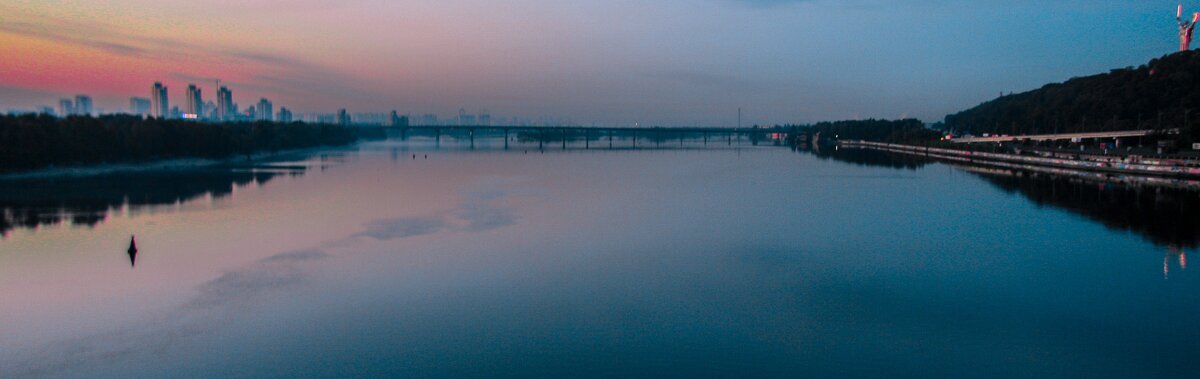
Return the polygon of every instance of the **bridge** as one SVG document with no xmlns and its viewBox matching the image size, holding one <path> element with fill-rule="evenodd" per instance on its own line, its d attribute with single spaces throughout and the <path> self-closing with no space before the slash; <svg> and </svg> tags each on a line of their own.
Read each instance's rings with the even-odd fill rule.
<svg viewBox="0 0 1200 379">
<path fill-rule="evenodd" d="M 597 127 L 575 126 L 490 126 L 468 125 L 446 125 L 442 126 L 383 126 L 382 130 L 398 132 L 403 140 L 411 134 L 432 135 L 439 143 L 443 133 L 467 134 L 473 145 L 475 134 L 489 132 L 496 136 L 503 134 L 506 147 L 511 133 L 534 138 L 539 142 L 539 148 L 548 142 L 561 142 L 564 150 L 569 140 L 583 140 L 586 148 L 590 148 L 590 142 L 594 139 L 607 139 L 611 148 L 614 137 L 631 138 L 635 148 L 639 137 L 659 142 L 678 139 L 682 143 L 688 137 L 701 137 L 706 145 L 711 139 L 724 140 L 731 145 L 735 138 L 747 136 L 756 144 L 758 139 L 765 139 L 770 135 L 787 135 L 798 133 L 799 129 L 779 127 L 762 128 L 710 127 Z"/>
<path fill-rule="evenodd" d="M 1169 129 L 1165 130 L 1139 130 L 1104 132 L 1080 133 L 1050 134 L 1007 136 L 972 137 L 952 139 L 953 143 L 976 143 L 1026 141 L 1075 140 L 1138 137 L 1142 137 L 1151 135 L 1172 134 L 1179 134 L 1179 129 Z"/>
</svg>

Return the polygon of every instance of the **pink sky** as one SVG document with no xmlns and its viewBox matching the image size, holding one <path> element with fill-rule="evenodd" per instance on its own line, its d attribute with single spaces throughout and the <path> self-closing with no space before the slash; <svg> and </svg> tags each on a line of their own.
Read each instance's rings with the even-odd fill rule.
<svg viewBox="0 0 1200 379">
<path fill-rule="evenodd" d="M 784 0 L 519 0 L 507 1 L 459 0 L 311 0 L 115 1 L 11 0 L 0 3 L 0 110 L 54 104 L 57 99 L 80 93 L 93 95 L 99 108 L 125 110 L 130 96 L 147 97 L 153 81 L 165 81 L 173 99 L 181 99 L 187 83 L 199 83 L 210 100 L 215 93 L 213 79 L 220 78 L 234 91 L 235 101 L 247 106 L 263 96 L 299 112 L 349 111 L 454 114 L 461 108 L 503 116 L 552 117 L 583 123 L 728 125 L 736 121 L 736 108 L 745 108 L 747 122 L 784 123 L 867 117 L 895 118 L 914 115 L 928 121 L 994 97 L 996 93 L 1026 90 L 1051 82 L 1140 63 L 1174 49 L 1174 3 L 1100 4 L 1070 1 L 1052 3 L 981 0 L 976 2 Z"/>
</svg>

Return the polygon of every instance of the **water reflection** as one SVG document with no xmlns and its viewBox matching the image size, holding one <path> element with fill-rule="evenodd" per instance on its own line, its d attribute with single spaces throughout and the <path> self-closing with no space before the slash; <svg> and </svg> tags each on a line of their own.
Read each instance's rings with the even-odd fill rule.
<svg viewBox="0 0 1200 379">
<path fill-rule="evenodd" d="M 301 175 L 305 167 L 285 166 L 257 166 L 253 167 L 231 167 L 127 173 L 84 177 L 18 179 L 4 180 L 0 188 L 0 234 L 6 237 L 16 228 L 34 229 L 43 226 L 69 223 L 75 226 L 93 227 L 107 220 L 110 213 L 124 209 L 136 210 L 148 207 L 181 203 L 206 196 L 218 199 L 230 195 L 236 186 L 266 183 L 278 175 Z"/>
<path fill-rule="evenodd" d="M 883 151 L 866 149 L 851 149 L 834 147 L 812 148 L 811 153 L 815 156 L 824 160 L 830 159 L 855 164 L 861 166 L 872 166 L 914 170 L 934 162 L 927 158 L 917 156 L 896 154 Z"/>
<path fill-rule="evenodd" d="M 978 176 L 987 182 L 1009 193 L 1019 194 L 1040 206 L 1049 206 L 1070 211 L 1098 222 L 1112 229 L 1137 233 L 1153 243 L 1169 248 L 1168 256 L 1179 256 L 1181 269 L 1187 263 L 1182 249 L 1200 246 L 1200 219 L 1193 216 L 1200 213 L 1200 184 L 1192 181 L 1095 173 L 1017 165 L 995 166 L 983 166 L 952 163 L 955 167 Z M 826 150 L 818 156 L 861 165 L 905 169 L 914 169 L 935 161 L 925 157 L 865 149 Z"/>
</svg>

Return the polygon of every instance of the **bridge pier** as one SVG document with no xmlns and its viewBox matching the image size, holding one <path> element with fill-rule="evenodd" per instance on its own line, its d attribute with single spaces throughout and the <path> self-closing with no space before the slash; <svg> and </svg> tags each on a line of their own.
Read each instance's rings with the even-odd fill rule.
<svg viewBox="0 0 1200 379">
<path fill-rule="evenodd" d="M 436 147 L 440 147 L 441 128 L 435 128 L 435 145 Z"/>
<path fill-rule="evenodd" d="M 561 128 L 560 130 L 562 134 L 562 150 L 566 150 L 567 144 L 567 135 L 566 130 L 565 128 Z"/>
<path fill-rule="evenodd" d="M 504 133 L 504 149 L 507 150 L 509 149 L 509 129 L 505 128 L 503 129 Z"/>
<path fill-rule="evenodd" d="M 475 129 L 473 128 L 469 129 L 468 129 L 470 141 L 470 148 L 473 149 L 475 148 L 475 141 L 474 139 Z"/>
<path fill-rule="evenodd" d="M 591 149 L 590 148 L 590 129 L 586 129 L 588 130 L 585 130 L 585 150 Z"/>
<path fill-rule="evenodd" d="M 607 132 L 608 136 L 608 141 L 609 149 L 612 149 L 613 147 L 613 132 L 614 131 L 610 130 Z"/>
<path fill-rule="evenodd" d="M 708 138 L 708 132 L 704 132 L 703 135 L 703 142 L 705 146 L 707 146 Z"/>
</svg>

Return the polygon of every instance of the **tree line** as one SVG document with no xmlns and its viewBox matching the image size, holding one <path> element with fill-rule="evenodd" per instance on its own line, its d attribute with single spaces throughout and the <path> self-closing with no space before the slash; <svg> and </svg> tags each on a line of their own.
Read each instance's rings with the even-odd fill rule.
<svg viewBox="0 0 1200 379">
<path fill-rule="evenodd" d="M 794 128 L 808 135 L 812 138 L 818 138 L 822 141 L 828 141 L 836 139 L 847 140 L 862 140 L 895 143 L 914 143 L 938 140 L 941 136 L 940 132 L 927 128 L 921 120 L 909 118 L 910 119 L 892 120 L 873 119 L 861 120 L 849 120 L 817 123 L 809 125 L 785 126 L 785 128 Z"/>
<path fill-rule="evenodd" d="M 324 124 L 282 123 L 262 121 L 250 123 L 226 123 L 216 124 L 148 118 L 133 115 L 75 116 L 60 118 L 47 115 L 0 115 L 0 171 L 5 172 L 31 170 L 44 168 L 93 164 L 142 162 L 165 159 L 190 158 L 220 159 L 234 156 L 291 149 L 350 144 L 358 139 L 357 129 Z"/>
<path fill-rule="evenodd" d="M 1050 84 L 1033 91 L 1002 96 L 970 109 L 946 117 L 944 127 L 955 133 L 981 135 L 985 133 L 1014 135 L 1157 129 L 1183 129 L 1185 137 L 1195 136 L 1196 118 L 1200 110 L 1200 52 L 1189 51 L 1168 55 L 1151 61 L 1145 65 L 1114 70 L 1104 74 L 1075 78 L 1062 83 Z"/>
</svg>

